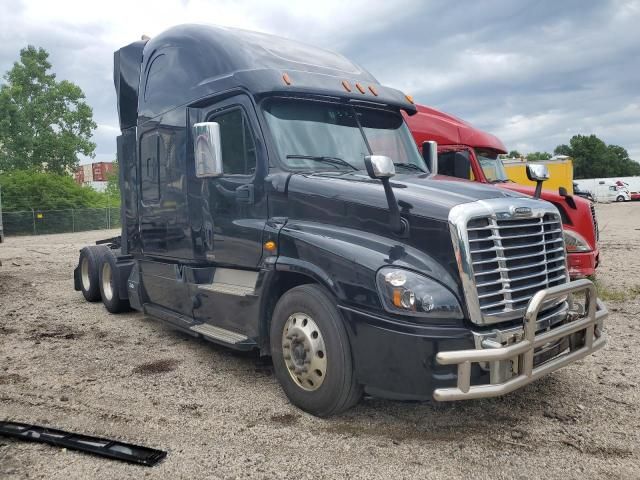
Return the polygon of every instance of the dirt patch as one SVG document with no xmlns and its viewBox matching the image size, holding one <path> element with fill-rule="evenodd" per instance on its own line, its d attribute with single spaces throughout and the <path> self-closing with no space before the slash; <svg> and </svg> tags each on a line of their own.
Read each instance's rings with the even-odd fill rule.
<svg viewBox="0 0 640 480">
<path fill-rule="evenodd" d="M 32 340 L 40 341 L 44 339 L 54 339 L 73 340 L 81 338 L 84 334 L 84 332 L 79 331 L 69 326 L 63 325 L 57 325 L 53 326 L 44 324 L 30 330 L 27 339 Z"/>
<path fill-rule="evenodd" d="M 287 426 L 292 425 L 298 422 L 299 416 L 287 413 L 287 414 L 274 415 L 270 418 L 272 422 L 281 425 Z"/>
<path fill-rule="evenodd" d="M 25 382 L 28 379 L 18 374 L 13 373 L 9 374 L 6 374 L 0 375 L 0 385 L 13 384 Z"/>
<path fill-rule="evenodd" d="M 17 332 L 17 329 L 15 328 L 10 328 L 3 325 L 0 325 L 0 335 L 9 335 Z"/>
<path fill-rule="evenodd" d="M 150 362 L 139 365 L 133 369 L 133 373 L 144 375 L 152 375 L 170 372 L 176 369 L 180 362 L 175 359 L 163 359 L 159 360 Z"/>
</svg>

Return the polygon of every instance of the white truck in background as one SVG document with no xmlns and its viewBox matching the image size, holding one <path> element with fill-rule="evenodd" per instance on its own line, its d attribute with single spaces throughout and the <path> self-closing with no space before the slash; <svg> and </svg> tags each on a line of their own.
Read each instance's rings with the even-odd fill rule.
<svg viewBox="0 0 640 480">
<path fill-rule="evenodd" d="M 620 202 L 634 200 L 640 200 L 640 177 L 623 177 L 601 178 L 573 180 L 582 190 L 589 191 L 597 202 Z"/>
</svg>

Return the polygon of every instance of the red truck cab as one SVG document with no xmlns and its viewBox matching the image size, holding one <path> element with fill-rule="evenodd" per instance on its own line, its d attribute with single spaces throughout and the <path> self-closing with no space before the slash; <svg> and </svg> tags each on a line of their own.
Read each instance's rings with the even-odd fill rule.
<svg viewBox="0 0 640 480">
<path fill-rule="evenodd" d="M 507 176 L 498 155 L 507 153 L 505 146 L 496 136 L 477 129 L 463 120 L 430 107 L 417 105 L 418 113 L 412 116 L 405 115 L 405 119 L 420 149 L 424 141 L 436 141 L 438 145 L 438 174 L 450 176 L 485 183 L 491 183 L 498 187 L 533 196 L 534 188 L 514 183 Z M 541 197 L 557 207 L 562 216 L 569 272 L 571 279 L 582 278 L 594 275 L 599 261 L 597 222 L 593 205 L 590 201 L 576 196 L 563 195 L 559 192 L 543 189 Z"/>
</svg>

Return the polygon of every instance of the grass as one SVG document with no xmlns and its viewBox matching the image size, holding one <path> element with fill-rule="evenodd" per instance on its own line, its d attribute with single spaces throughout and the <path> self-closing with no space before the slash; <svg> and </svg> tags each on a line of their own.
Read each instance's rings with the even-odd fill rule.
<svg viewBox="0 0 640 480">
<path fill-rule="evenodd" d="M 632 300 L 640 296 L 640 285 L 637 285 L 625 290 L 616 289 L 608 287 L 601 280 L 595 280 L 595 282 L 599 298 L 604 301 L 623 301 Z"/>
</svg>

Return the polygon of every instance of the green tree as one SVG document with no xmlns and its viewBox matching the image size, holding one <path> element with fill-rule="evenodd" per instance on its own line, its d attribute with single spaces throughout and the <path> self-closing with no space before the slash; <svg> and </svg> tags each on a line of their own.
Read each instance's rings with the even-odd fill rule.
<svg viewBox="0 0 640 480">
<path fill-rule="evenodd" d="M 568 155 L 573 158 L 574 174 L 575 179 L 640 175 L 640 164 L 630 159 L 627 151 L 622 147 L 615 145 L 608 145 L 594 134 L 588 136 L 582 135 L 576 135 L 571 138 L 569 145 L 560 145 L 553 151 L 557 154 Z"/>
<path fill-rule="evenodd" d="M 7 174 L 0 175 L 0 185 L 2 189 L 2 203 L 3 211 L 46 210 L 52 210 L 78 208 L 103 208 L 109 205 L 114 206 L 114 202 L 104 193 L 98 192 L 91 188 L 78 185 L 70 175 L 62 175 L 30 171 L 14 171 Z"/>
<path fill-rule="evenodd" d="M 531 153 L 526 155 L 527 162 L 528 161 L 539 161 L 546 160 L 550 159 L 553 156 L 547 152 L 533 152 Z"/>
<path fill-rule="evenodd" d="M 562 144 L 557 146 L 554 150 L 554 155 L 560 155 L 571 156 L 571 147 L 565 144 Z"/>
<path fill-rule="evenodd" d="M 522 157 L 521 153 L 516 150 L 513 150 L 508 153 L 507 158 L 520 158 Z"/>
<path fill-rule="evenodd" d="M 109 198 L 112 206 L 120 203 L 119 173 L 119 167 L 116 159 L 113 163 L 113 171 L 107 175 L 107 185 L 105 193 Z"/>
<path fill-rule="evenodd" d="M 80 87 L 66 80 L 57 81 L 55 74 L 50 72 L 52 66 L 48 60 L 49 54 L 43 49 L 29 46 L 20 51 L 20 58 L 4 76 L 5 83 L 0 87 L 0 173 L 15 170 L 31 170 L 51 172 L 59 174 L 71 173 L 78 163 L 78 153 L 93 157 L 95 145 L 90 139 L 96 127 L 91 107 L 84 101 L 85 96 Z"/>
</svg>

